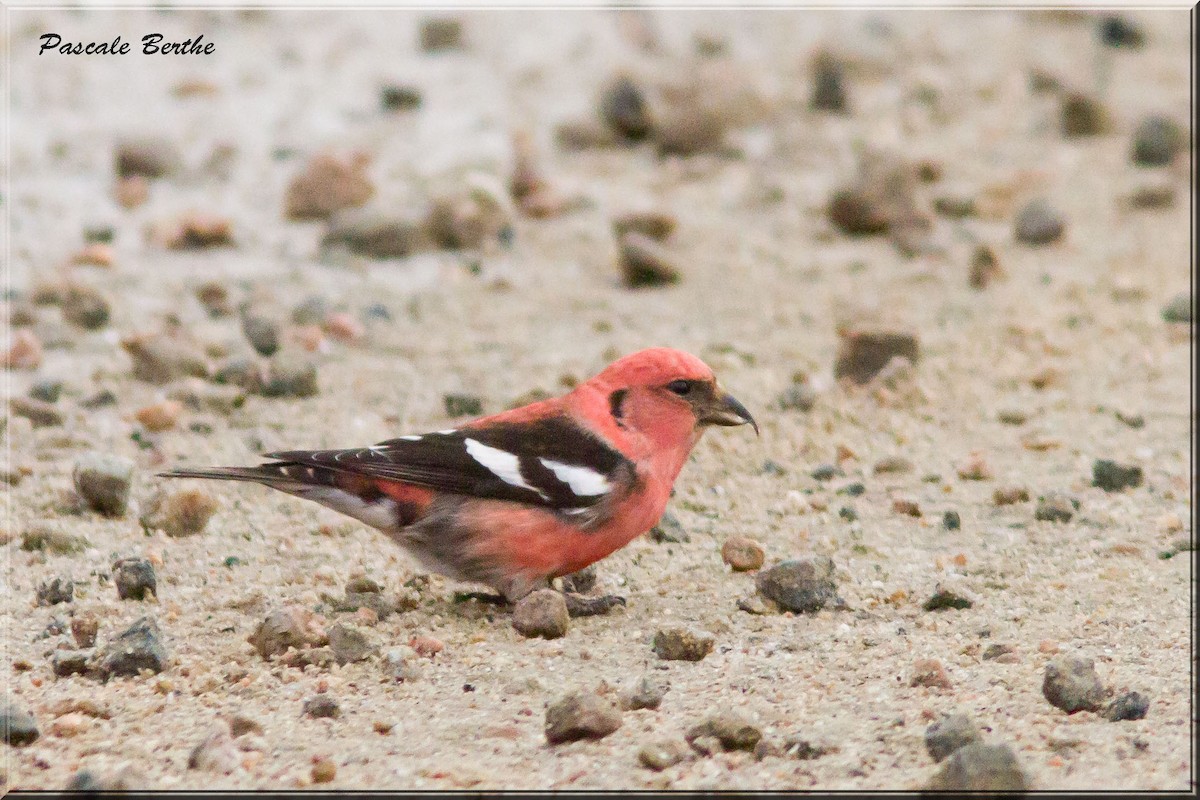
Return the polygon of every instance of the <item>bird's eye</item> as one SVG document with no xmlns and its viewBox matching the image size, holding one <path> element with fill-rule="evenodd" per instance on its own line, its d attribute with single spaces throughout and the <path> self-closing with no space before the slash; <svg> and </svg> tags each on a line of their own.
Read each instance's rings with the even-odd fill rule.
<svg viewBox="0 0 1200 800">
<path fill-rule="evenodd" d="M 668 383 L 666 388 L 673 393 L 680 396 L 686 396 L 693 390 L 693 384 L 691 381 L 679 379 Z"/>
</svg>

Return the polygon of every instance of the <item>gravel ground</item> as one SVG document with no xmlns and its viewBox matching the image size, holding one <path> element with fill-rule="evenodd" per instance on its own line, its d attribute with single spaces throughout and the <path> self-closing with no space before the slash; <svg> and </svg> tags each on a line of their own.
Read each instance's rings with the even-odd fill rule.
<svg viewBox="0 0 1200 800">
<path fill-rule="evenodd" d="M 9 273 L 3 618 L 5 739 L 0 787 L 427 788 L 917 789 L 932 783 L 946 749 L 980 739 L 950 756 L 941 783 L 1015 755 L 1016 779 L 1035 789 L 1191 789 L 1192 761 L 1189 160 L 1160 129 L 1133 163 L 1139 125 L 1156 113 L 1187 126 L 1189 22 L 1185 11 L 1125 13 L 1118 22 L 1079 12 L 453 12 L 463 27 L 421 25 L 428 12 L 36 11 L 10 12 Z M 669 509 L 685 542 L 643 537 L 599 564 L 595 593 L 620 593 L 628 604 L 602 616 L 572 618 L 562 638 L 524 638 L 507 611 L 453 596 L 471 588 L 430 576 L 376 532 L 318 507 L 257 486 L 163 481 L 154 472 L 178 466 L 251 464 L 264 450 L 357 445 L 453 425 L 476 398 L 485 413 L 564 389 L 627 351 L 662 343 L 700 354 L 760 421 L 761 438 L 739 428 L 710 432 L 685 469 Z M 327 222 L 285 218 L 292 179 L 323 151 L 336 179 L 317 183 L 316 199 L 368 204 L 399 237 L 437 233 L 423 214 L 445 192 L 467 204 L 448 229 L 477 247 L 415 246 L 406 258 L 379 259 L 321 245 Z M 638 252 L 679 281 L 632 290 L 623 284 L 612 218 L 642 209 L 675 219 L 675 232 Z M 836 596 L 817 611 L 784 611 L 759 592 L 781 560 L 831 559 Z M 53 30 L 69 41 L 204 36 L 212 56 L 38 56 L 38 37 Z M 647 141 L 570 149 L 558 127 L 614 137 L 598 120 L 597 97 L 621 69 L 634 87 L 605 106 L 634 137 L 643 104 L 654 119 Z M 531 134 L 536 191 L 508 207 L 516 128 Z M 866 329 L 893 333 L 882 349 L 919 356 L 880 368 L 863 352 Z M 118 184 L 113 156 L 123 140 L 151 136 L 168 143 L 129 152 Z M 696 661 L 659 659 L 672 640 Z M 144 350 L 179 345 L 159 362 Z"/>
</svg>

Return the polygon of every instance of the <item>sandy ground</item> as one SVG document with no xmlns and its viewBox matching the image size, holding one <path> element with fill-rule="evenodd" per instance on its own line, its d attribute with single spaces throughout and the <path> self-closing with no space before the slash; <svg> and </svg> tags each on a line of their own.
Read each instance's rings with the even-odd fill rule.
<svg viewBox="0 0 1200 800">
<path fill-rule="evenodd" d="M 1138 12 L 1149 42 L 1140 50 L 1099 50 L 1091 22 L 1023 12 L 655 12 L 665 56 L 636 54 L 609 12 L 464 13 L 466 49 L 429 55 L 416 48 L 417 12 L 14 12 L 9 15 L 11 287 L 25 294 L 81 249 L 85 227 L 112 225 L 114 266 L 73 270 L 113 298 L 111 323 L 96 332 L 64 327 L 42 306 L 38 323 L 67 333 L 36 371 L 5 372 L 9 397 L 47 376 L 63 379 L 62 426 L 5 425 L 10 472 L 26 472 L 6 493 L 3 611 L 4 680 L 9 701 L 36 717 L 42 737 L 26 747 L 3 746 L 6 788 L 61 788 L 80 768 L 160 789 L 310 786 L 315 758 L 337 765 L 331 788 L 909 789 L 921 787 L 938 768 L 923 747 L 924 728 L 944 711 L 968 712 L 991 742 L 1010 744 L 1034 789 L 1190 789 L 1190 552 L 1159 558 L 1191 533 L 1189 326 L 1164 323 L 1160 309 L 1190 285 L 1187 169 L 1139 170 L 1129 162 L 1130 134 L 1146 113 L 1187 114 L 1187 12 Z M 153 472 L 175 465 L 249 464 L 270 448 L 357 445 L 448 426 L 442 395 L 469 391 L 497 412 L 535 388 L 555 393 L 625 352 L 661 343 L 700 354 L 761 422 L 761 438 L 742 428 L 709 432 L 685 469 L 670 507 L 691 541 L 664 545 L 643 537 L 599 564 L 600 589 L 627 597 L 626 610 L 574 621 L 564 639 L 524 640 L 503 611 L 450 600 L 463 586 L 435 578 L 421 591 L 422 605 L 368 629 L 385 648 L 425 635 L 445 644 L 412 681 L 392 682 L 380 660 L 304 670 L 264 661 L 245 640 L 271 608 L 293 601 L 340 620 L 322 599 L 364 574 L 397 593 L 418 567 L 377 532 L 261 486 L 204 485 L 222 504 L 202 535 L 182 539 L 140 529 L 137 512 L 163 483 Z M 325 148 L 368 151 L 380 204 L 409 209 L 472 169 L 507 178 L 514 126 L 532 129 L 549 179 L 589 203 L 546 221 L 518 217 L 512 249 L 429 253 L 390 262 L 327 263 L 317 256 L 321 225 L 283 220 L 284 188 L 309 155 Z M 306 399 L 251 398 L 230 416 L 189 410 L 175 430 L 147 435 L 131 415 L 165 390 L 133 379 L 118 337 L 160 327 L 171 312 L 204 343 L 246 349 L 235 318 L 209 320 L 192 293 L 206 279 L 284 312 L 315 293 L 357 318 L 374 302 L 390 309 L 357 346 L 331 341 L 318 356 L 320 394 Z M 692 63 L 696 34 L 726 42 L 727 58 L 763 102 L 728 138 L 730 152 L 660 158 L 650 146 L 567 152 L 553 146 L 553 125 L 592 112 L 599 84 L 621 66 L 663 71 Z M 904 259 L 885 237 L 846 238 L 823 213 L 830 191 L 853 176 L 862 147 L 938 162 L 942 179 L 920 189 L 923 203 L 949 187 L 990 205 L 979 218 L 934 221 L 940 251 Z M 42 636 L 54 617 L 98 614 L 101 645 L 141 615 L 156 617 L 170 656 L 167 672 L 137 679 L 54 678 L 47 654 L 70 634 Z M 846 610 L 755 616 L 737 609 L 755 582 L 722 564 L 721 545 L 733 534 L 756 538 L 770 563 L 820 553 L 833 558 Z M 922 351 L 912 382 L 890 397 L 832 383 L 837 322 L 876 310 L 919 333 Z M 795 735 L 836 747 L 816 760 L 726 752 L 653 772 L 637 763 L 643 744 L 676 737 L 717 709 L 740 710 L 774 743 Z M 675 213 L 683 280 L 674 287 L 632 291 L 620 285 L 610 216 L 643 205 Z M 650 672 L 672 686 L 658 710 L 625 711 L 621 728 L 601 741 L 546 745 L 544 708 L 570 689 L 622 692 Z M 1150 697 L 1146 719 L 1113 723 L 1090 711 L 1068 716 L 1042 698 L 1042 670 L 1055 651 L 1090 656 L 1106 686 Z M 112 144 L 126 133 L 165 134 L 183 150 L 183 172 L 153 183 L 147 204 L 128 212 L 113 201 Z M 136 461 L 131 510 L 115 520 L 72 508 L 71 465 L 89 448 Z M 203 35 L 218 47 L 212 57 L 37 56 L 37 36 L 51 30 L 73 40 Z M 1029 90 L 1033 67 L 1101 97 L 1111 116 L 1108 134 L 1069 141 L 1058 133 L 1057 101 Z M 236 247 L 184 252 L 165 251 L 144 228 L 190 208 L 231 218 Z M 188 768 L 189 754 L 221 718 L 252 717 L 263 729 L 230 774 Z M 811 53 L 828 46 L 848 60 L 852 115 L 809 111 Z M 1013 242 L 1012 215 L 1027 198 L 1045 195 L 1068 219 L 1064 240 L 1040 249 Z M 660 662 L 650 648 L 654 631 L 682 624 L 711 633 L 717 648 L 700 663 Z M 137 555 L 157 564 L 157 601 L 120 601 L 106 576 L 115 557 Z M 21 531 L 48 519 L 89 541 L 81 554 L 23 551 Z M 1096 458 L 1143 466 L 1143 486 L 1112 494 L 1090 485 Z M 1007 277 L 978 292 L 965 279 L 975 239 L 991 245 Z M 379 85 L 409 81 L 424 93 L 417 112 L 381 114 Z M 1154 180 L 1175 187 L 1173 208 L 1130 211 L 1124 196 Z M 1037 496 L 1066 491 L 1081 503 L 1070 523 L 1034 520 Z M 812 411 L 781 410 L 775 401 L 801 371 L 821 390 Z M 35 587 L 57 575 L 77 581 L 73 603 L 38 608 Z M 921 606 L 940 583 L 974 599 L 970 609 L 927 613 Z M 914 661 L 939 659 L 950 688 L 911 686 Z M 341 703 L 339 719 L 305 717 L 302 703 L 322 691 Z M 964 481 L 956 468 L 977 452 L 993 477 Z M 180 99 L 171 89 L 189 78 L 211 82 L 214 93 Z M 1024 486 L 1033 499 L 997 507 L 994 490 Z M 818 464 L 839 463 L 846 475 L 821 483 L 809 475 Z M 911 471 L 875 475 L 874 464 L 898 455 Z M 80 403 L 106 387 L 117 405 L 87 410 Z M 1015 658 L 983 660 L 991 643 L 1012 644 Z M 917 502 L 919 518 L 894 512 L 895 497 Z M 231 146 L 223 173 L 208 160 L 224 144 Z M 1027 416 L 1022 426 L 998 421 L 1005 408 Z M 961 531 L 941 526 L 946 510 L 960 513 Z M 836 491 L 857 480 L 867 491 L 854 499 Z"/>
</svg>

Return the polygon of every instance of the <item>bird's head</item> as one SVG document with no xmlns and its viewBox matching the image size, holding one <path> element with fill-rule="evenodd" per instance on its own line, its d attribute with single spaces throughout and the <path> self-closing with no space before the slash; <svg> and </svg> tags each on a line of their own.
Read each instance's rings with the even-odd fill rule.
<svg viewBox="0 0 1200 800">
<path fill-rule="evenodd" d="M 620 427 L 636 431 L 664 445 L 683 439 L 693 444 L 705 427 L 713 425 L 730 426 L 750 424 L 758 434 L 757 424 L 744 406 L 720 387 L 711 369 L 700 359 L 688 353 L 668 348 L 653 348 L 639 351 L 615 361 L 588 382 L 606 396 L 610 413 Z"/>
</svg>

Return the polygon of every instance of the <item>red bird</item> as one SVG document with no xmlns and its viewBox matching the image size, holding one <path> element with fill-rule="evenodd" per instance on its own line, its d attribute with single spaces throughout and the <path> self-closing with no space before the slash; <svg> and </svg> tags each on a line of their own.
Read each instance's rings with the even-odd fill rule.
<svg viewBox="0 0 1200 800">
<path fill-rule="evenodd" d="M 162 476 L 253 481 L 324 505 L 383 531 L 432 571 L 459 580 L 491 585 L 510 602 L 607 556 L 654 526 L 662 515 L 679 472 L 707 426 L 757 425 L 742 404 L 719 388 L 711 369 L 695 356 L 673 349 L 654 347 L 621 358 L 566 395 L 475 420 L 457 429 L 399 437 L 365 448 L 269 453 L 276 462 L 254 467 L 178 469 Z"/>
</svg>

